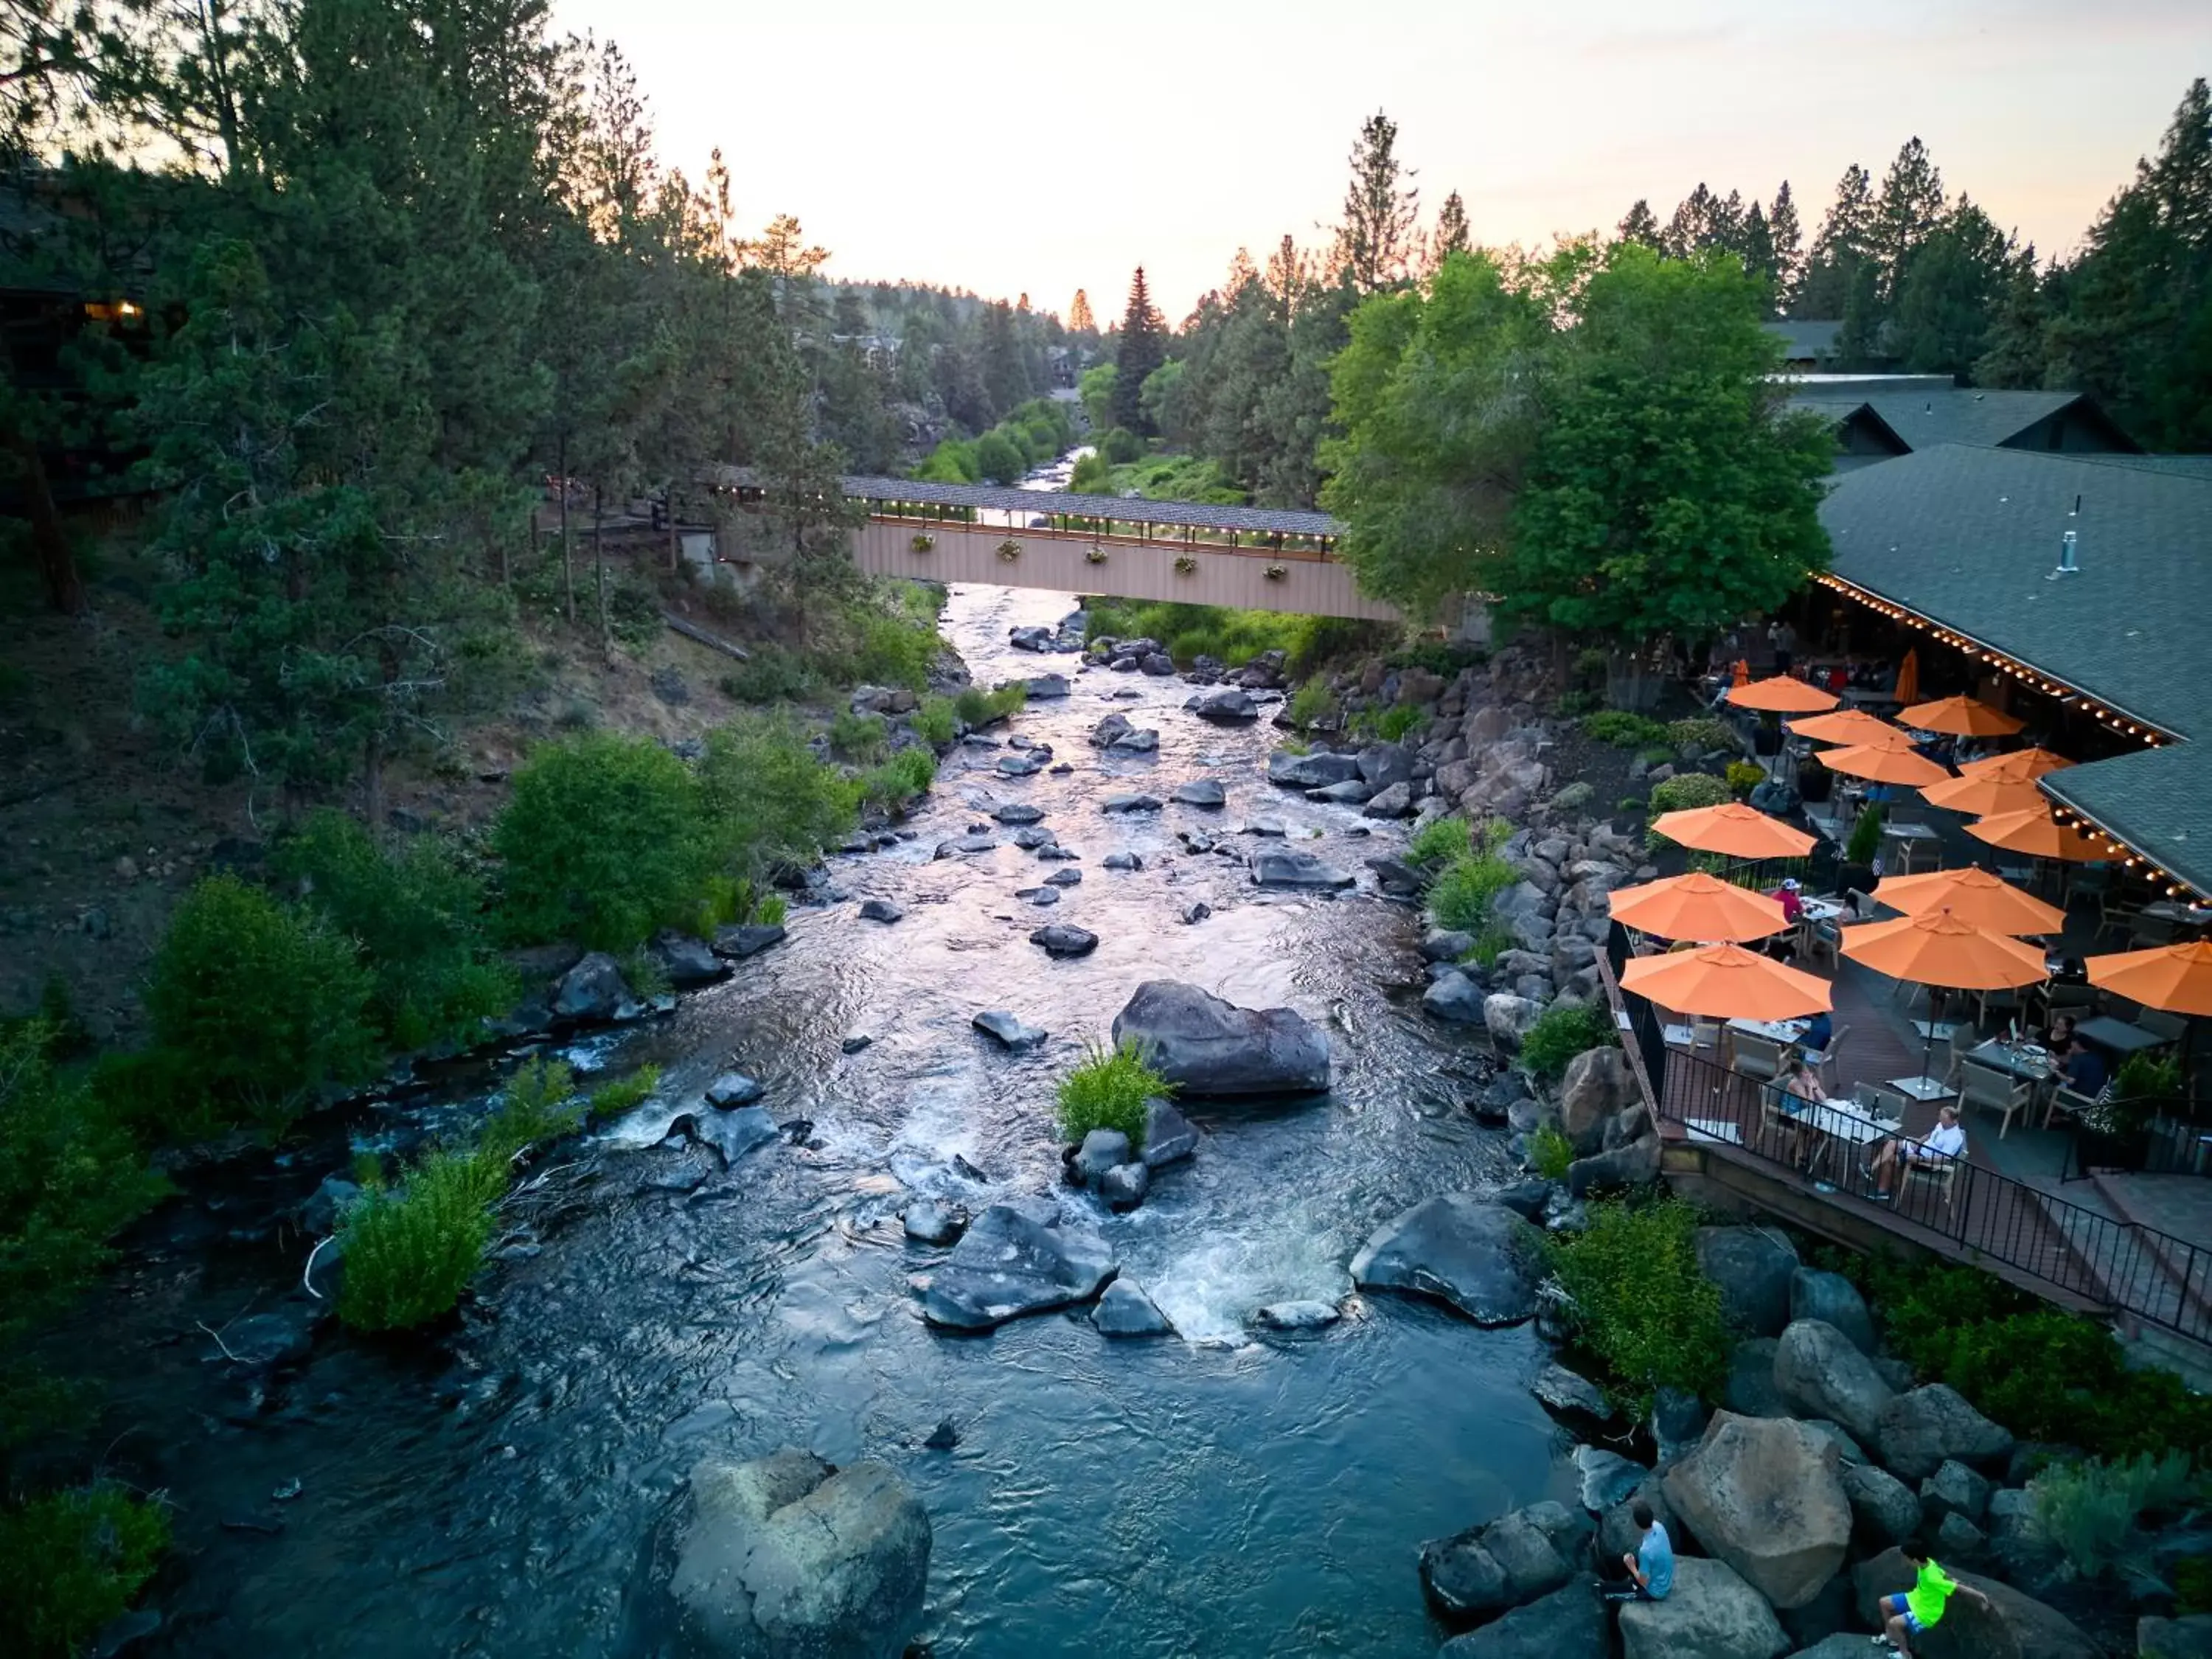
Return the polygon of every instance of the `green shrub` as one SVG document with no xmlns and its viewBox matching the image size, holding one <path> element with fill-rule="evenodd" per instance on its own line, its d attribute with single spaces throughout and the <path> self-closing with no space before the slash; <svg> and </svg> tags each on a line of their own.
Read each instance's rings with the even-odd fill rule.
<svg viewBox="0 0 2212 1659">
<path fill-rule="evenodd" d="M 1428 717 L 1417 708 L 1398 704 L 1374 716 L 1371 729 L 1383 742 L 1398 743 L 1426 726 Z"/>
<path fill-rule="evenodd" d="M 503 1174 L 516 1154 L 530 1145 L 574 1132 L 583 1116 L 574 1102 L 575 1085 L 573 1070 L 563 1061 L 539 1054 L 526 1060 L 515 1070 L 501 1095 L 500 1108 L 478 1131 L 477 1152 Z"/>
<path fill-rule="evenodd" d="M 1328 684 L 1320 678 L 1311 678 L 1302 684 L 1289 702 L 1287 713 L 1294 726 L 1302 732 L 1333 714 L 1335 708 L 1334 697 Z"/>
<path fill-rule="evenodd" d="M 1601 1200 L 1589 1205 L 1589 1226 L 1584 1232 L 1546 1235 L 1546 1246 L 1554 1273 L 1569 1302 L 1568 1321 L 1576 1345 L 1601 1362 L 1610 1378 L 1610 1392 L 1640 1417 L 1656 1389 L 1672 1386 L 1711 1399 L 1725 1378 L 1731 1341 L 1717 1287 L 1702 1273 L 1694 1244 L 1700 1218 L 1693 1206 L 1676 1198 L 1645 1201 Z"/>
<path fill-rule="evenodd" d="M 443 1151 L 432 1153 L 411 1170 L 402 1187 L 374 1187 L 347 1211 L 340 1224 L 344 1271 L 337 1310 L 343 1321 L 357 1330 L 380 1331 L 414 1328 L 450 1312 L 480 1267 L 494 1225 L 491 1206 L 507 1190 L 506 1164 L 475 1152 Z"/>
<path fill-rule="evenodd" d="M 821 690 L 821 682 L 812 665 L 799 653 L 772 641 L 750 647 L 750 659 L 723 677 L 720 685 L 725 695 L 738 702 L 750 704 L 805 700 Z"/>
<path fill-rule="evenodd" d="M 1117 1129 L 1127 1136 L 1133 1152 L 1141 1151 L 1147 1099 L 1171 1095 L 1174 1090 L 1134 1044 L 1125 1042 L 1110 1051 L 1093 1043 L 1086 1050 L 1085 1059 L 1057 1085 L 1058 1118 L 1063 1139 L 1079 1144 L 1093 1128 Z"/>
<path fill-rule="evenodd" d="M 1110 462 L 1102 454 L 1094 451 L 1078 459 L 1072 471 L 1068 487 L 1071 493 L 1096 495 L 1107 493 L 1110 488 Z"/>
<path fill-rule="evenodd" d="M 1738 799 L 1746 798 L 1766 779 L 1765 769 L 1755 762 L 1745 761 L 1731 761 L 1726 767 L 1724 781 L 1731 794 Z"/>
<path fill-rule="evenodd" d="M 1371 645 L 1382 636 L 1382 625 L 1264 611 L 1243 611 L 1172 602 L 1152 602 L 1093 597 L 1085 602 L 1088 639 L 1154 637 L 1164 643 L 1169 655 L 1187 667 L 1200 653 L 1235 665 L 1270 649 L 1284 651 L 1286 672 L 1296 678 L 1310 677 L 1321 664 Z"/>
<path fill-rule="evenodd" d="M 884 764 L 871 770 L 860 780 L 862 800 L 878 806 L 894 806 L 927 791 L 934 781 L 937 769 L 934 756 L 927 749 L 911 748 L 899 751 Z"/>
<path fill-rule="evenodd" d="M 1462 959 L 1487 970 L 1494 968 L 1504 954 L 1517 945 L 1516 937 L 1501 924 L 1492 921 L 1486 924 Z"/>
<path fill-rule="evenodd" d="M 832 720 L 827 738 L 830 750 L 841 758 L 858 763 L 871 763 L 880 758 L 887 747 L 888 726 L 881 714 L 841 712 Z"/>
<path fill-rule="evenodd" d="M 717 863 L 757 879 L 781 866 L 807 866 L 851 834 L 857 817 L 859 787 L 816 757 L 787 714 L 743 715 L 708 733 L 696 776 L 708 839 Z"/>
<path fill-rule="evenodd" d="M 1569 1166 L 1574 1160 L 1574 1150 L 1571 1143 L 1559 1127 L 1547 1123 L 1540 1125 L 1526 1138 L 1527 1160 L 1531 1168 L 1546 1179 L 1554 1181 L 1565 1180 Z"/>
<path fill-rule="evenodd" d="M 913 729 L 922 740 L 934 745 L 950 744 L 957 736 L 957 716 L 951 699 L 933 696 L 923 699 L 912 718 Z"/>
<path fill-rule="evenodd" d="M 1607 1009 L 1597 1004 L 1583 1005 L 1561 1002 L 1545 1009 L 1522 1038 L 1520 1052 L 1520 1061 L 1538 1078 L 1559 1077 L 1575 1056 L 1593 1048 L 1613 1045 L 1617 1031 Z"/>
<path fill-rule="evenodd" d="M 1740 745 L 1734 729 L 1726 720 L 1711 714 L 1679 719 L 1666 726 L 1663 735 L 1675 752 L 1689 748 L 1702 751 L 1736 750 Z"/>
<path fill-rule="evenodd" d="M 749 917 L 750 922 L 763 926 L 780 926 L 787 920 L 787 902 L 781 895 L 770 893 L 763 896 L 753 906 Z"/>
<path fill-rule="evenodd" d="M 620 1116 L 641 1105 L 656 1091 L 661 1076 L 659 1066 L 647 1064 L 628 1078 L 606 1083 L 593 1091 L 586 1101 L 586 1116 L 593 1121 Z"/>
<path fill-rule="evenodd" d="M 1879 803 L 1863 805 L 1845 844 L 1844 862 L 1869 867 L 1880 851 L 1885 810 Z"/>
<path fill-rule="evenodd" d="M 1432 925 L 1447 930 L 1475 933 L 1481 931 L 1488 920 L 1491 900 L 1516 884 L 1520 878 L 1516 870 L 1494 853 L 1455 858 L 1439 872 L 1429 888 L 1425 902 Z"/>
<path fill-rule="evenodd" d="M 954 696 L 951 706 L 960 720 L 972 728 L 980 728 L 1018 713 L 1026 704 L 1027 689 L 1024 682 L 1016 681 L 988 691 L 980 686 L 972 684 L 962 688 Z"/>
<path fill-rule="evenodd" d="M 684 763 L 653 741 L 607 734 L 586 736 L 539 748 L 514 775 L 512 799 L 494 829 L 493 845 L 503 861 L 502 926 L 510 938 L 521 944 L 570 938 L 591 948 L 622 952 L 635 947 L 658 927 L 682 921 L 693 911 L 718 860 L 701 816 L 701 788 Z"/>
<path fill-rule="evenodd" d="M 849 625 L 854 639 L 842 648 L 832 647 L 858 679 L 867 684 L 921 690 L 943 647 L 933 623 L 916 621 L 911 615 L 893 613 L 877 605 L 865 605 L 854 610 Z"/>
<path fill-rule="evenodd" d="M 1107 432 L 1097 441 L 1097 451 L 1111 465 L 1121 465 L 1133 463 L 1142 458 L 1146 452 L 1143 441 L 1126 428 L 1116 426 Z"/>
<path fill-rule="evenodd" d="M 1652 787 L 1650 796 L 1650 811 L 1655 817 L 1664 812 L 1713 806 L 1729 802 L 1734 797 L 1729 785 L 1723 779 L 1702 773 L 1686 773 L 1667 779 Z"/>
<path fill-rule="evenodd" d="M 1434 819 L 1419 830 L 1410 840 L 1407 854 L 1411 860 L 1424 865 L 1443 864 L 1472 857 L 1471 827 L 1465 819 L 1448 817 Z"/>
<path fill-rule="evenodd" d="M 269 1126 L 282 1125 L 316 1091 L 328 1084 L 356 1082 L 371 1074 L 378 1057 L 368 1016 L 374 985 L 350 943 L 316 917 L 297 912 L 228 874 L 199 882 L 175 909 L 153 964 L 146 1001 L 157 1041 L 191 1091 L 220 1121 L 247 1117 Z"/>
<path fill-rule="evenodd" d="M 2176 1563 L 2172 1575 L 2176 1598 L 2175 1615 L 2183 1618 L 2212 1613 L 2212 1555 L 2197 1555 L 2185 1558 Z"/>
<path fill-rule="evenodd" d="M 2149 1541 L 2140 1526 L 2144 1516 L 2171 1511 L 2197 1493 L 2198 1485 L 2187 1455 L 2175 1450 L 2159 1456 L 2146 1454 L 2110 1465 L 2099 1459 L 2054 1466 L 2036 1475 L 2029 1485 L 2036 1527 L 2082 1577 L 2094 1579 L 2123 1565 L 2147 1565 Z"/>
<path fill-rule="evenodd" d="M 98 1629 L 123 1612 L 150 1577 L 170 1540 L 167 1512 L 108 1482 L 88 1486 L 47 1494 L 0 1509 L 0 1580 L 8 1589 L 0 1598 L 0 1650 L 22 1659 L 61 1659 L 82 1653 Z"/>
<path fill-rule="evenodd" d="M 1644 716 L 1629 712 L 1608 709 L 1584 715 L 1579 723 L 1584 733 L 1594 739 L 1626 748 L 1638 748 L 1665 741 L 1669 734 L 1667 727 Z"/>
<path fill-rule="evenodd" d="M 480 1035 L 483 1021 L 512 1006 L 520 990 L 514 975 L 494 957 L 483 930 L 483 884 L 464 868 L 448 844 L 432 837 L 416 837 L 398 848 L 382 848 L 362 826 L 342 812 L 323 808 L 312 813 L 277 849 L 273 863 L 281 878 L 301 887 L 302 903 L 358 944 L 376 985 L 371 1010 L 385 1044 L 398 1050 L 471 1042 Z"/>
</svg>

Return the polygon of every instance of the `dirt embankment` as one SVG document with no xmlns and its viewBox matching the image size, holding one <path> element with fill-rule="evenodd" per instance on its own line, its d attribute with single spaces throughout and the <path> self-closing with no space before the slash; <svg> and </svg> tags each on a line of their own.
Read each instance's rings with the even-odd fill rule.
<svg viewBox="0 0 2212 1659">
<path fill-rule="evenodd" d="M 50 979 L 58 979 L 97 1041 L 130 1044 L 141 1035 L 143 975 L 177 897 L 211 870 L 252 859 L 293 803 L 238 781 L 215 785 L 138 711 L 136 689 L 146 667 L 177 648 L 163 636 L 140 580 L 127 570 L 95 586 L 88 614 L 74 618 L 18 609 L 0 630 L 0 1013 L 33 1009 Z M 389 764 L 382 791 L 386 823 L 399 830 L 471 830 L 488 824 L 507 797 L 506 778 L 535 741 L 598 726 L 674 741 L 702 734 L 738 708 L 717 687 L 736 664 L 711 648 L 664 629 L 603 653 L 597 641 L 557 626 L 523 625 L 495 687 L 434 746 Z M 668 594 L 668 607 L 719 637 L 741 638 L 741 629 L 684 593 Z M 333 801 L 359 813 L 364 804 L 357 784 Z"/>
</svg>

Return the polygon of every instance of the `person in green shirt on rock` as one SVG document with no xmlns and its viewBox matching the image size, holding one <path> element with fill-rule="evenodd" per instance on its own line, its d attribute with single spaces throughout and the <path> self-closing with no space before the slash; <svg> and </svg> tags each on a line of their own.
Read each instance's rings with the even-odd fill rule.
<svg viewBox="0 0 2212 1659">
<path fill-rule="evenodd" d="M 1900 1545 L 1900 1553 L 1917 1571 L 1917 1580 L 1911 1591 L 1883 1596 L 1877 1605 L 1885 1620 L 1885 1632 L 1872 1638 L 1875 1648 L 1891 1650 L 1909 1656 L 1912 1652 L 1910 1638 L 1925 1632 L 1942 1619 L 1948 1601 L 1954 1592 L 1988 1609 L 1990 1601 L 1979 1589 L 1956 1583 L 1916 1541 Z"/>
</svg>

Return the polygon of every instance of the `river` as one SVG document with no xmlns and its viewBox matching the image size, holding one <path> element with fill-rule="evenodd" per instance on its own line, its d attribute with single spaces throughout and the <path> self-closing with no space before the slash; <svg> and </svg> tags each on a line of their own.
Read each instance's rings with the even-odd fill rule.
<svg viewBox="0 0 2212 1659">
<path fill-rule="evenodd" d="M 764 1081 L 776 1117 L 812 1119 L 817 1147 L 770 1146 L 687 1194 L 641 1183 L 672 1153 L 564 1149 L 532 1238 L 493 1264 L 460 1330 L 433 1346 L 371 1345 L 325 1331 L 306 1371 L 259 1415 L 218 1381 L 194 1322 L 218 1322 L 285 1290 L 268 1243 L 252 1231 L 227 1248 L 222 1214 L 185 1204 L 101 1305 L 118 1465 L 157 1474 L 175 1502 L 181 1563 L 154 1590 L 167 1620 L 151 1651 L 197 1656 L 619 1655 L 641 1650 L 622 1616 L 655 1518 L 695 1459 L 805 1444 L 833 1462 L 882 1457 L 915 1484 L 935 1528 L 926 1640 L 939 1659 L 1036 1659 L 1036 1656 L 1428 1656 L 1437 1642 L 1413 1569 L 1416 1545 L 1563 1488 L 1555 1431 L 1524 1387 L 1542 1357 L 1531 1331 L 1481 1332 L 1428 1304 L 1377 1297 L 1325 1334 L 1254 1340 L 1244 1316 L 1266 1300 L 1347 1293 L 1346 1263 L 1371 1227 L 1420 1197 L 1504 1176 L 1502 1139 L 1462 1111 L 1481 1056 L 1420 1017 L 1412 915 L 1367 890 L 1337 900 L 1259 893 L 1235 860 L 1184 853 L 1175 831 L 1273 816 L 1346 869 L 1401 835 L 1267 786 L 1267 727 L 1222 731 L 1182 710 L 1188 686 L 1012 652 L 1007 629 L 1065 615 L 1068 596 L 978 587 L 953 593 L 944 627 L 981 681 L 1069 671 L 1075 695 L 1032 704 L 1012 726 L 1075 764 L 1073 775 L 994 780 L 995 748 L 956 749 L 908 842 L 830 863 L 848 902 L 793 913 L 790 939 L 664 1018 L 596 1048 L 600 1059 L 661 1060 L 672 1096 L 733 1061 Z M 1103 1221 L 1121 1261 L 1173 1317 L 1185 1340 L 1107 1341 L 1078 1312 L 1021 1320 L 983 1338 L 947 1338 L 925 1328 L 908 1279 L 932 1255 L 904 1243 L 897 1212 L 916 1188 L 981 1203 L 1053 1182 L 1052 1084 L 1144 978 L 1186 978 L 1248 1005 L 1289 1004 L 1328 1027 L 1337 1050 L 1335 1091 L 1317 1099 L 1192 1112 L 1206 1133 L 1196 1161 L 1166 1172 L 1139 1212 Z M 934 846 L 1010 797 L 1041 805 L 1085 876 L 1048 912 L 1012 897 L 1050 870 L 1016 848 L 936 861 Z M 1158 794 L 1200 775 L 1226 785 L 1228 810 L 1110 819 L 1097 803 L 1132 779 Z M 1160 732 L 1158 757 L 1100 761 L 1084 733 L 1112 708 Z M 1008 1056 L 968 1024 L 999 1006 L 1053 1034 L 1042 1053 Z M 1103 942 L 1085 960 L 1049 961 L 1024 936 L 1053 920 L 1089 927 Z M 855 918 L 869 896 L 907 908 L 895 927 Z M 1099 859 L 1122 848 L 1145 855 L 1141 872 L 1104 872 Z M 961 1435 L 949 1453 L 920 1444 L 943 1418 Z M 310 1183 L 322 1171 L 277 1166 L 265 1181 Z M 958 1153 L 989 1177 L 981 1188 L 949 1168 Z M 1185 927 L 1179 908 L 1201 898 L 1215 914 Z"/>
</svg>

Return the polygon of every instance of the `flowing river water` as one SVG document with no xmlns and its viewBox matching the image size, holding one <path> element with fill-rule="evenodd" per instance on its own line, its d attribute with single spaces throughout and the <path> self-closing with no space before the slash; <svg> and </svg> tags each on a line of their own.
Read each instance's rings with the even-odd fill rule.
<svg viewBox="0 0 2212 1659">
<path fill-rule="evenodd" d="M 672 1101 L 733 1062 L 763 1080 L 775 1116 L 812 1120 L 814 1146 L 772 1145 L 686 1193 L 652 1182 L 679 1154 L 587 1146 L 556 1154 L 530 1242 L 495 1260 L 460 1328 L 433 1346 L 370 1344 L 325 1329 L 306 1370 L 264 1408 L 236 1399 L 199 1331 L 289 1290 L 258 1233 L 226 1247 L 222 1198 L 173 1206 L 165 1244 L 138 1257 L 100 1309 L 94 1364 L 110 1381 L 120 1462 L 168 1486 L 184 1565 L 155 1589 L 167 1619 L 151 1651 L 200 1656 L 629 1655 L 653 1649 L 627 1618 L 652 1528 L 694 1461 L 803 1444 L 833 1462 L 884 1458 L 918 1489 L 935 1528 L 925 1639 L 939 1659 L 1036 1659 L 1036 1656 L 1427 1656 L 1437 1643 L 1413 1570 L 1416 1545 L 1563 1488 L 1555 1431 L 1524 1387 L 1542 1357 L 1529 1330 L 1482 1332 L 1427 1304 L 1355 1297 L 1345 1322 L 1318 1334 L 1255 1339 L 1246 1316 L 1267 1300 L 1346 1295 L 1348 1260 L 1371 1227 L 1425 1195 L 1500 1179 L 1503 1139 L 1462 1111 L 1483 1057 L 1421 1017 L 1411 913 L 1376 897 L 1360 861 L 1402 834 L 1267 786 L 1268 728 L 1217 729 L 1182 708 L 1189 687 L 1011 651 L 1007 629 L 1064 616 L 1069 596 L 975 587 L 954 592 L 944 627 L 981 681 L 1066 671 L 1074 695 L 1031 705 L 1011 727 L 1075 764 L 1073 775 L 996 779 L 994 747 L 955 749 L 909 842 L 830 863 L 845 902 L 793 913 L 790 939 L 663 1019 L 592 1044 L 586 1058 L 660 1060 Z M 1171 1316 L 1183 1340 L 1107 1340 L 1076 1310 L 960 1339 L 927 1329 L 908 1279 L 935 1254 L 905 1243 L 897 1214 L 917 1190 L 981 1204 L 1056 1182 L 1052 1085 L 1145 978 L 1183 978 L 1250 1006 L 1288 1004 L 1327 1027 L 1336 1051 L 1334 1091 L 1325 1097 L 1191 1110 L 1206 1133 L 1195 1161 L 1165 1171 L 1141 1211 L 1101 1222 L 1121 1262 Z M 1341 899 L 1261 893 L 1235 860 L 1185 852 L 1176 830 L 1227 832 L 1262 814 L 1363 880 Z M 1012 897 L 1054 869 L 1014 847 L 935 860 L 933 849 L 1011 798 L 1040 805 L 1085 877 L 1048 911 Z M 1227 810 L 1104 817 L 1103 796 L 1207 775 L 1226 786 Z M 1158 756 L 1102 760 L 1084 735 L 1111 709 L 1160 732 Z M 969 1025 L 984 1008 L 1006 1008 L 1052 1034 L 1041 1053 L 1010 1056 Z M 1103 942 L 1086 959 L 1053 961 L 1025 938 L 1051 920 L 1088 927 Z M 906 908 L 893 927 L 854 916 L 871 896 Z M 950 1452 L 921 1443 L 946 1418 L 961 1437 Z M 311 1186 L 331 1160 L 264 1176 Z M 1141 872 L 1102 870 L 1105 854 L 1141 852 Z M 1178 912 L 1200 899 L 1213 915 L 1186 927 Z"/>
</svg>

